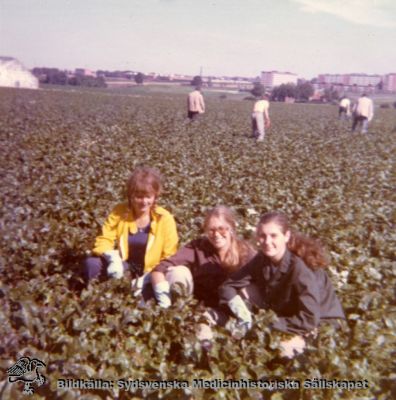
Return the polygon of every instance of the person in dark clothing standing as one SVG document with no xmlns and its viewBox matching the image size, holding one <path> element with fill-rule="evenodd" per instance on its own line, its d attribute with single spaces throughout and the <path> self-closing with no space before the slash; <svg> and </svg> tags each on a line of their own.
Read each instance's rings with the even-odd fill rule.
<svg viewBox="0 0 396 400">
<path fill-rule="evenodd" d="M 287 217 L 283 213 L 273 212 L 262 216 L 257 227 L 257 237 L 261 251 L 249 262 L 225 281 L 219 289 L 220 304 L 226 304 L 233 313 L 248 330 L 252 325 L 252 314 L 240 294 L 253 283 L 257 286 L 257 298 L 250 297 L 248 291 L 246 298 L 262 308 L 271 309 L 278 315 L 278 320 L 273 324 L 273 328 L 288 333 L 296 335 L 289 341 L 282 342 L 283 355 L 290 357 L 296 352 L 302 352 L 305 346 L 305 341 L 303 336 L 312 332 L 318 327 L 320 323 L 326 321 L 335 324 L 337 320 L 345 318 L 341 305 L 328 276 L 323 268 L 328 264 L 327 257 L 323 248 L 316 240 L 305 236 L 300 233 L 291 231 Z"/>
</svg>

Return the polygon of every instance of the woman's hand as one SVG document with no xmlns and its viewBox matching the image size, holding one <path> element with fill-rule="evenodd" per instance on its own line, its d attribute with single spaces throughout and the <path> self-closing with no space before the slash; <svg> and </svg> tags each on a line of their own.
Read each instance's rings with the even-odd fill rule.
<svg viewBox="0 0 396 400">
<path fill-rule="evenodd" d="M 107 261 L 108 261 L 107 272 L 108 276 L 111 277 L 116 278 L 118 279 L 123 277 L 124 271 L 123 263 L 118 250 L 110 250 L 112 251 L 108 251 L 103 254 Z"/>
<path fill-rule="evenodd" d="M 247 329 L 251 329 L 252 325 L 252 317 L 251 313 L 247 307 L 245 303 L 239 295 L 237 295 L 231 299 L 228 303 L 228 305 L 231 311 L 232 311 L 239 321 L 239 325 L 242 326 Z"/>
</svg>

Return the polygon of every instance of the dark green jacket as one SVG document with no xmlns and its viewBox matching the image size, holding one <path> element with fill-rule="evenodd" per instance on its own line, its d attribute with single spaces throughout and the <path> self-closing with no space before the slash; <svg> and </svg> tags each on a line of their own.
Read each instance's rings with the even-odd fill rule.
<svg viewBox="0 0 396 400">
<path fill-rule="evenodd" d="M 342 308 L 329 278 L 325 271 L 321 269 L 314 271 L 307 267 L 302 259 L 287 250 L 279 265 L 274 265 L 271 260 L 260 252 L 248 263 L 224 282 L 219 289 L 220 304 L 226 304 L 242 289 L 253 283 L 257 285 L 266 308 L 271 309 L 280 317 L 273 327 L 282 331 L 301 334 L 309 332 L 318 326 L 320 322 L 337 318 L 345 318 Z"/>
</svg>

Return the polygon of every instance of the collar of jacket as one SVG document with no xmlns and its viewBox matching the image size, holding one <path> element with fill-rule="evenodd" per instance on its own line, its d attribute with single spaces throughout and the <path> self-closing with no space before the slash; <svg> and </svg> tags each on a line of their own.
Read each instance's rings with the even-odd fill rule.
<svg viewBox="0 0 396 400">
<path fill-rule="evenodd" d="M 289 271 L 291 260 L 291 253 L 287 248 L 286 251 L 279 264 L 275 264 L 270 258 L 261 253 L 264 258 L 265 262 L 265 266 L 263 272 L 264 277 L 267 281 L 270 280 L 271 273 L 270 271 L 271 269 L 275 269 L 275 274 L 273 278 L 271 279 L 277 280 L 283 275 L 281 274 L 285 274 Z"/>
<path fill-rule="evenodd" d="M 285 252 L 285 253 L 280 262 L 280 263 L 275 264 L 270 258 L 266 256 L 261 252 L 262 257 L 266 260 L 265 264 L 272 267 L 276 267 L 277 269 L 283 273 L 286 273 L 289 269 L 289 268 L 291 261 L 291 253 L 287 248 Z"/>
<path fill-rule="evenodd" d="M 284 255 L 281 260 L 280 264 L 278 266 L 280 272 L 284 273 L 288 272 L 290 266 L 291 260 L 291 253 L 287 248 L 286 251 Z"/>
<path fill-rule="evenodd" d="M 153 234 L 155 233 L 157 226 L 158 223 L 162 216 L 166 214 L 167 212 L 165 209 L 159 206 L 155 206 L 154 209 L 151 210 L 150 215 L 151 219 L 150 224 L 150 233 Z M 135 220 L 135 216 L 133 212 L 133 210 L 128 207 L 127 216 L 127 218 L 130 222 L 130 233 L 133 234 L 137 233 L 138 229 Z"/>
</svg>

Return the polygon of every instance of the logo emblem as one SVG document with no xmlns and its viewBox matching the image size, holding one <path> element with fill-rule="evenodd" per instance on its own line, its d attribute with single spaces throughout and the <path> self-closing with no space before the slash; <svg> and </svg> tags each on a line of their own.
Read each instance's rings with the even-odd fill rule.
<svg viewBox="0 0 396 400">
<path fill-rule="evenodd" d="M 7 370 L 8 376 L 8 381 L 12 383 L 20 381 L 24 382 L 23 394 L 32 395 L 34 392 L 33 384 L 40 386 L 45 383 L 46 379 L 44 375 L 40 374 L 39 369 L 47 366 L 46 364 L 37 358 L 21 357 L 14 365 Z"/>
</svg>

